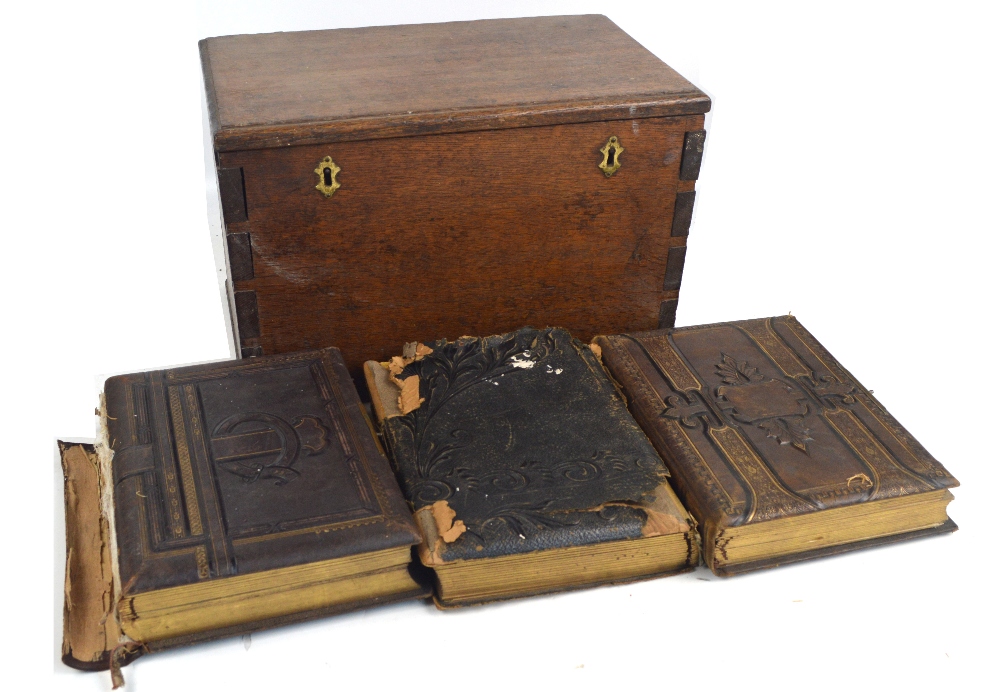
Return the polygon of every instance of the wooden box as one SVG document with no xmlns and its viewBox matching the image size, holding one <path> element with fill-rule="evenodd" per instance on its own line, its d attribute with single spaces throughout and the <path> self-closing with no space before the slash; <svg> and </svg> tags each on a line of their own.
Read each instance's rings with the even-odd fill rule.
<svg viewBox="0 0 1000 692">
<path fill-rule="evenodd" d="M 355 377 L 365 359 L 396 355 L 405 341 L 507 332 L 525 325 L 567 327 L 577 338 L 673 325 L 704 138 L 703 119 L 711 100 L 603 16 L 568 16 L 217 37 L 200 42 L 228 251 L 228 287 L 238 351 L 244 357 L 337 345 Z"/>
</svg>

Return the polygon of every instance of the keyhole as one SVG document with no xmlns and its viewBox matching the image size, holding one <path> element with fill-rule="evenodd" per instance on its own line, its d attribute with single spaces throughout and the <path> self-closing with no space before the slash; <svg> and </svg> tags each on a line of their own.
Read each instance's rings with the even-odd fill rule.
<svg viewBox="0 0 1000 692">
<path fill-rule="evenodd" d="M 323 167 L 323 176 L 324 184 L 328 187 L 332 186 L 333 182 L 332 170 L 328 167 Z"/>
<path fill-rule="evenodd" d="M 609 148 L 608 155 L 608 160 L 607 162 L 609 167 L 614 167 L 617 150 L 613 148 Z"/>
</svg>

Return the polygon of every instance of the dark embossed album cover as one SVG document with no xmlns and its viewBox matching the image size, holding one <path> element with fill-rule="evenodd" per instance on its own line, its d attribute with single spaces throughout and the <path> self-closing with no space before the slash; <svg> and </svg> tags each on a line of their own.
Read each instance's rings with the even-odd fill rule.
<svg viewBox="0 0 1000 692">
<path fill-rule="evenodd" d="M 106 477 L 105 498 L 114 509 L 103 516 L 113 548 L 114 599 L 123 633 L 152 649 L 170 642 L 274 624 L 281 620 L 427 594 L 408 573 L 412 547 L 420 537 L 337 349 L 111 377 L 105 385 L 106 444 L 102 470 Z"/>
<path fill-rule="evenodd" d="M 365 366 L 385 437 L 405 493 L 425 534 L 420 559 L 438 573 L 441 603 L 471 602 L 676 571 L 694 564 L 697 539 L 693 524 L 667 485 L 667 469 L 629 413 L 594 353 L 561 329 L 524 329 L 509 334 L 409 346 L 409 352 L 383 365 L 372 361 Z M 478 574 L 461 585 L 450 582 L 458 568 L 488 567 L 493 560 L 512 566 L 569 555 L 572 562 L 530 579 L 488 583 Z M 624 551 L 613 568 L 588 554 L 608 554 Z"/>
<path fill-rule="evenodd" d="M 945 510 L 957 481 L 792 316 L 596 338 L 606 365 L 627 394 L 630 409 L 666 460 L 679 493 L 702 527 L 706 563 L 717 573 L 728 574 L 906 537 L 955 530 Z"/>
</svg>

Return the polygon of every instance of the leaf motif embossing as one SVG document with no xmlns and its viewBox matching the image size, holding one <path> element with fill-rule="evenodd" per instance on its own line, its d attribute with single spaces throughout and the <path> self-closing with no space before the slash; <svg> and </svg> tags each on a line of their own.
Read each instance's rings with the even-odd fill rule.
<svg viewBox="0 0 1000 692">
<path fill-rule="evenodd" d="M 606 405 L 614 391 L 598 374 L 600 367 L 591 350 L 561 329 L 524 329 L 506 335 L 435 342 L 422 358 L 407 364 L 396 378 L 418 376 L 421 405 L 406 414 L 387 419 L 394 463 L 405 484 L 405 494 L 415 510 L 445 499 L 466 527 L 466 532 L 443 548 L 444 559 L 472 559 L 600 540 L 615 540 L 639 536 L 647 516 L 641 508 L 610 505 L 645 502 L 647 494 L 666 480 L 667 470 L 624 410 Z M 545 425 L 557 426 L 576 426 L 571 440 L 553 442 Z M 605 406 L 616 415 L 594 416 L 597 406 Z M 551 421 L 535 429 L 533 422 L 551 416 Z M 631 426 L 634 432 L 616 437 Z"/>
<path fill-rule="evenodd" d="M 687 400 L 685 396 L 681 394 L 667 396 L 665 400 L 666 407 L 660 415 L 667 418 L 678 420 L 686 427 L 692 428 L 698 426 L 698 417 L 705 417 L 709 415 L 708 409 L 697 397 L 692 395 L 693 402 Z"/>
<path fill-rule="evenodd" d="M 806 442 L 814 440 L 810 434 L 810 430 L 803 425 L 802 421 L 796 418 L 776 418 L 759 423 L 758 427 L 765 431 L 768 437 L 776 439 L 780 445 L 790 445 L 809 456 Z"/>
<path fill-rule="evenodd" d="M 721 377 L 724 383 L 728 385 L 737 385 L 763 381 L 766 378 L 754 367 L 750 366 L 747 362 L 739 363 L 734 359 L 726 354 L 722 353 L 722 362 L 716 365 L 716 374 Z"/>
<path fill-rule="evenodd" d="M 416 467 L 421 478 L 439 478 L 449 474 L 454 452 L 464 446 L 464 431 L 457 429 L 449 433 L 454 440 L 442 445 L 436 445 L 424 435 L 430 423 L 449 401 L 472 386 L 523 370 L 525 362 L 540 363 L 557 348 L 552 330 L 542 330 L 528 345 L 521 342 L 518 331 L 495 345 L 488 345 L 485 340 L 470 338 L 460 339 L 450 345 L 445 341 L 436 342 L 432 353 L 406 366 L 401 375 L 402 380 L 411 375 L 420 375 L 420 397 L 425 400 L 423 405 L 400 418 L 399 422 L 409 429 L 416 447 Z"/>
<path fill-rule="evenodd" d="M 546 512 L 550 505 L 550 500 L 536 505 L 508 505 L 495 509 L 481 524 L 482 529 L 504 527 L 512 532 L 526 537 L 544 529 L 575 525 L 580 521 L 579 517 L 570 513 L 559 514 Z"/>
</svg>

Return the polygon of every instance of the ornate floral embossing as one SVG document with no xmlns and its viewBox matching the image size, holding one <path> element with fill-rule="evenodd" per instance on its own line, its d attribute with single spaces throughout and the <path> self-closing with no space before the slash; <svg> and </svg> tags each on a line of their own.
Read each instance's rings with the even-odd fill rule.
<svg viewBox="0 0 1000 692">
<path fill-rule="evenodd" d="M 739 363 L 734 359 L 722 352 L 722 362 L 716 365 L 716 374 L 721 377 L 724 383 L 730 385 L 737 385 L 763 381 L 765 378 L 755 367 L 751 367 L 747 362 Z"/>
<path fill-rule="evenodd" d="M 524 462 L 517 469 L 504 469 L 478 476 L 471 474 L 468 469 L 461 467 L 452 468 L 438 478 L 423 478 L 407 484 L 408 493 L 415 503 L 422 505 L 448 499 L 458 492 L 477 493 L 484 496 L 517 494 L 527 490 L 535 491 L 554 486 L 564 485 L 566 480 L 572 483 L 586 483 L 628 474 L 636 469 L 660 471 L 662 467 L 654 467 L 650 461 L 642 457 L 630 460 L 616 456 L 605 450 L 598 450 L 589 459 L 564 461 L 551 466 L 535 461 Z"/>
<path fill-rule="evenodd" d="M 603 345 L 606 353 L 613 354 L 613 358 L 606 357 L 605 361 L 618 379 L 629 381 L 635 389 L 631 394 L 641 415 L 653 415 L 656 410 L 664 417 L 663 402 L 633 356 L 626 347 L 627 339 L 635 343 L 652 363 L 663 362 L 669 366 L 659 373 L 664 382 L 678 393 L 678 389 L 664 372 L 686 374 L 692 386 L 701 386 L 668 342 L 656 351 L 660 353 L 658 360 L 649 352 L 654 342 L 650 340 L 641 343 L 632 336 L 607 337 Z M 659 430 L 666 443 L 669 453 L 664 455 L 672 472 L 680 476 L 694 476 L 697 480 L 697 487 L 704 491 L 710 505 L 716 508 L 735 526 L 745 522 L 745 501 L 734 502 L 711 471 L 681 422 L 675 419 L 677 424 L 668 424 Z M 668 396 L 666 402 L 669 406 L 672 396 Z"/>
<path fill-rule="evenodd" d="M 530 369 L 545 359 L 556 348 L 552 330 L 543 330 L 528 344 L 523 344 L 518 331 L 498 343 L 487 345 L 486 340 L 470 338 L 459 339 L 446 349 L 446 341 L 437 342 L 432 353 L 405 368 L 399 379 L 404 379 L 411 375 L 420 375 L 420 394 L 425 403 L 407 415 L 399 418 L 399 422 L 409 430 L 416 447 L 416 467 L 419 477 L 440 479 L 449 471 L 448 467 L 452 460 L 452 453 L 463 446 L 463 431 L 456 429 L 449 434 L 454 440 L 441 446 L 424 434 L 431 422 L 449 401 L 472 386 L 525 369 Z"/>
<path fill-rule="evenodd" d="M 386 436 L 406 494 L 415 510 L 444 499 L 467 527 L 465 534 L 447 545 L 448 559 L 466 559 L 541 549 L 590 541 L 638 537 L 647 516 L 639 506 L 668 475 L 664 466 L 625 408 L 610 381 L 604 378 L 591 350 L 560 329 L 524 329 L 506 335 L 428 344 L 427 353 L 407 364 L 397 376 L 400 380 L 418 375 L 421 404 L 407 413 L 386 419 Z M 568 432 L 553 438 L 556 430 Z"/>
<path fill-rule="evenodd" d="M 625 505 L 613 504 L 600 507 L 596 511 L 580 512 L 564 512 L 552 511 L 551 500 L 533 504 L 521 503 L 506 504 L 491 511 L 485 519 L 467 525 L 466 535 L 482 545 L 491 538 L 514 537 L 526 539 L 548 530 L 580 525 L 586 515 L 595 518 L 600 522 L 610 524 L 624 522 L 642 515 L 642 510 Z"/>
<path fill-rule="evenodd" d="M 560 464 L 553 467 L 553 472 L 573 482 L 586 482 L 598 479 L 604 474 L 602 467 L 594 463 L 586 461 L 573 461 Z M 625 467 L 624 462 L 620 466 Z"/>
<path fill-rule="evenodd" d="M 682 394 L 668 396 L 665 401 L 667 406 L 660 415 L 667 418 L 678 420 L 686 427 L 693 428 L 698 425 L 698 418 L 710 416 L 708 408 L 698 397 L 696 393 L 692 393 L 689 399 Z"/>
<path fill-rule="evenodd" d="M 522 536 L 527 536 L 544 529 L 578 524 L 580 519 L 577 515 L 568 513 L 560 514 L 547 512 L 551 504 L 550 500 L 534 505 L 512 504 L 499 507 L 489 513 L 488 517 L 479 524 L 477 534 L 481 535 L 483 530 L 502 527 Z"/>
<path fill-rule="evenodd" d="M 810 434 L 810 429 L 805 427 L 799 418 L 777 418 L 761 422 L 758 427 L 765 431 L 768 437 L 776 439 L 780 445 L 790 445 L 809 455 L 806 442 L 814 440 Z"/>
<path fill-rule="evenodd" d="M 452 460 L 452 453 L 463 446 L 462 439 L 466 434 L 462 429 L 455 429 L 448 435 L 453 439 L 444 444 L 439 444 L 433 440 L 428 441 L 425 447 L 426 453 L 420 466 L 421 476 L 426 477 L 435 477 L 440 469 L 447 467 Z"/>
<path fill-rule="evenodd" d="M 814 387 L 814 391 L 819 398 L 825 400 L 836 400 L 838 403 L 848 405 L 855 403 L 855 399 L 853 395 L 855 391 L 855 387 L 851 384 L 838 382 L 832 375 L 823 375 L 816 378 L 820 385 Z"/>
<path fill-rule="evenodd" d="M 512 469 L 508 469 L 480 478 L 472 477 L 466 482 L 469 490 L 487 493 L 516 492 L 528 487 L 531 482 L 531 478 L 526 472 Z"/>
<path fill-rule="evenodd" d="M 446 482 L 430 479 L 421 479 L 406 484 L 407 494 L 413 503 L 419 506 L 427 505 L 442 500 L 446 500 L 454 494 L 455 488 Z"/>
<path fill-rule="evenodd" d="M 725 353 L 721 353 L 722 361 L 716 365 L 716 372 L 724 384 L 716 389 L 719 406 L 737 422 L 754 425 L 764 431 L 767 437 L 776 440 L 779 445 L 788 445 L 809 457 L 808 442 L 813 440 L 810 429 L 805 425 L 805 417 L 810 411 L 803 392 L 782 381 L 768 378 L 747 362 L 739 363 Z"/>
</svg>

